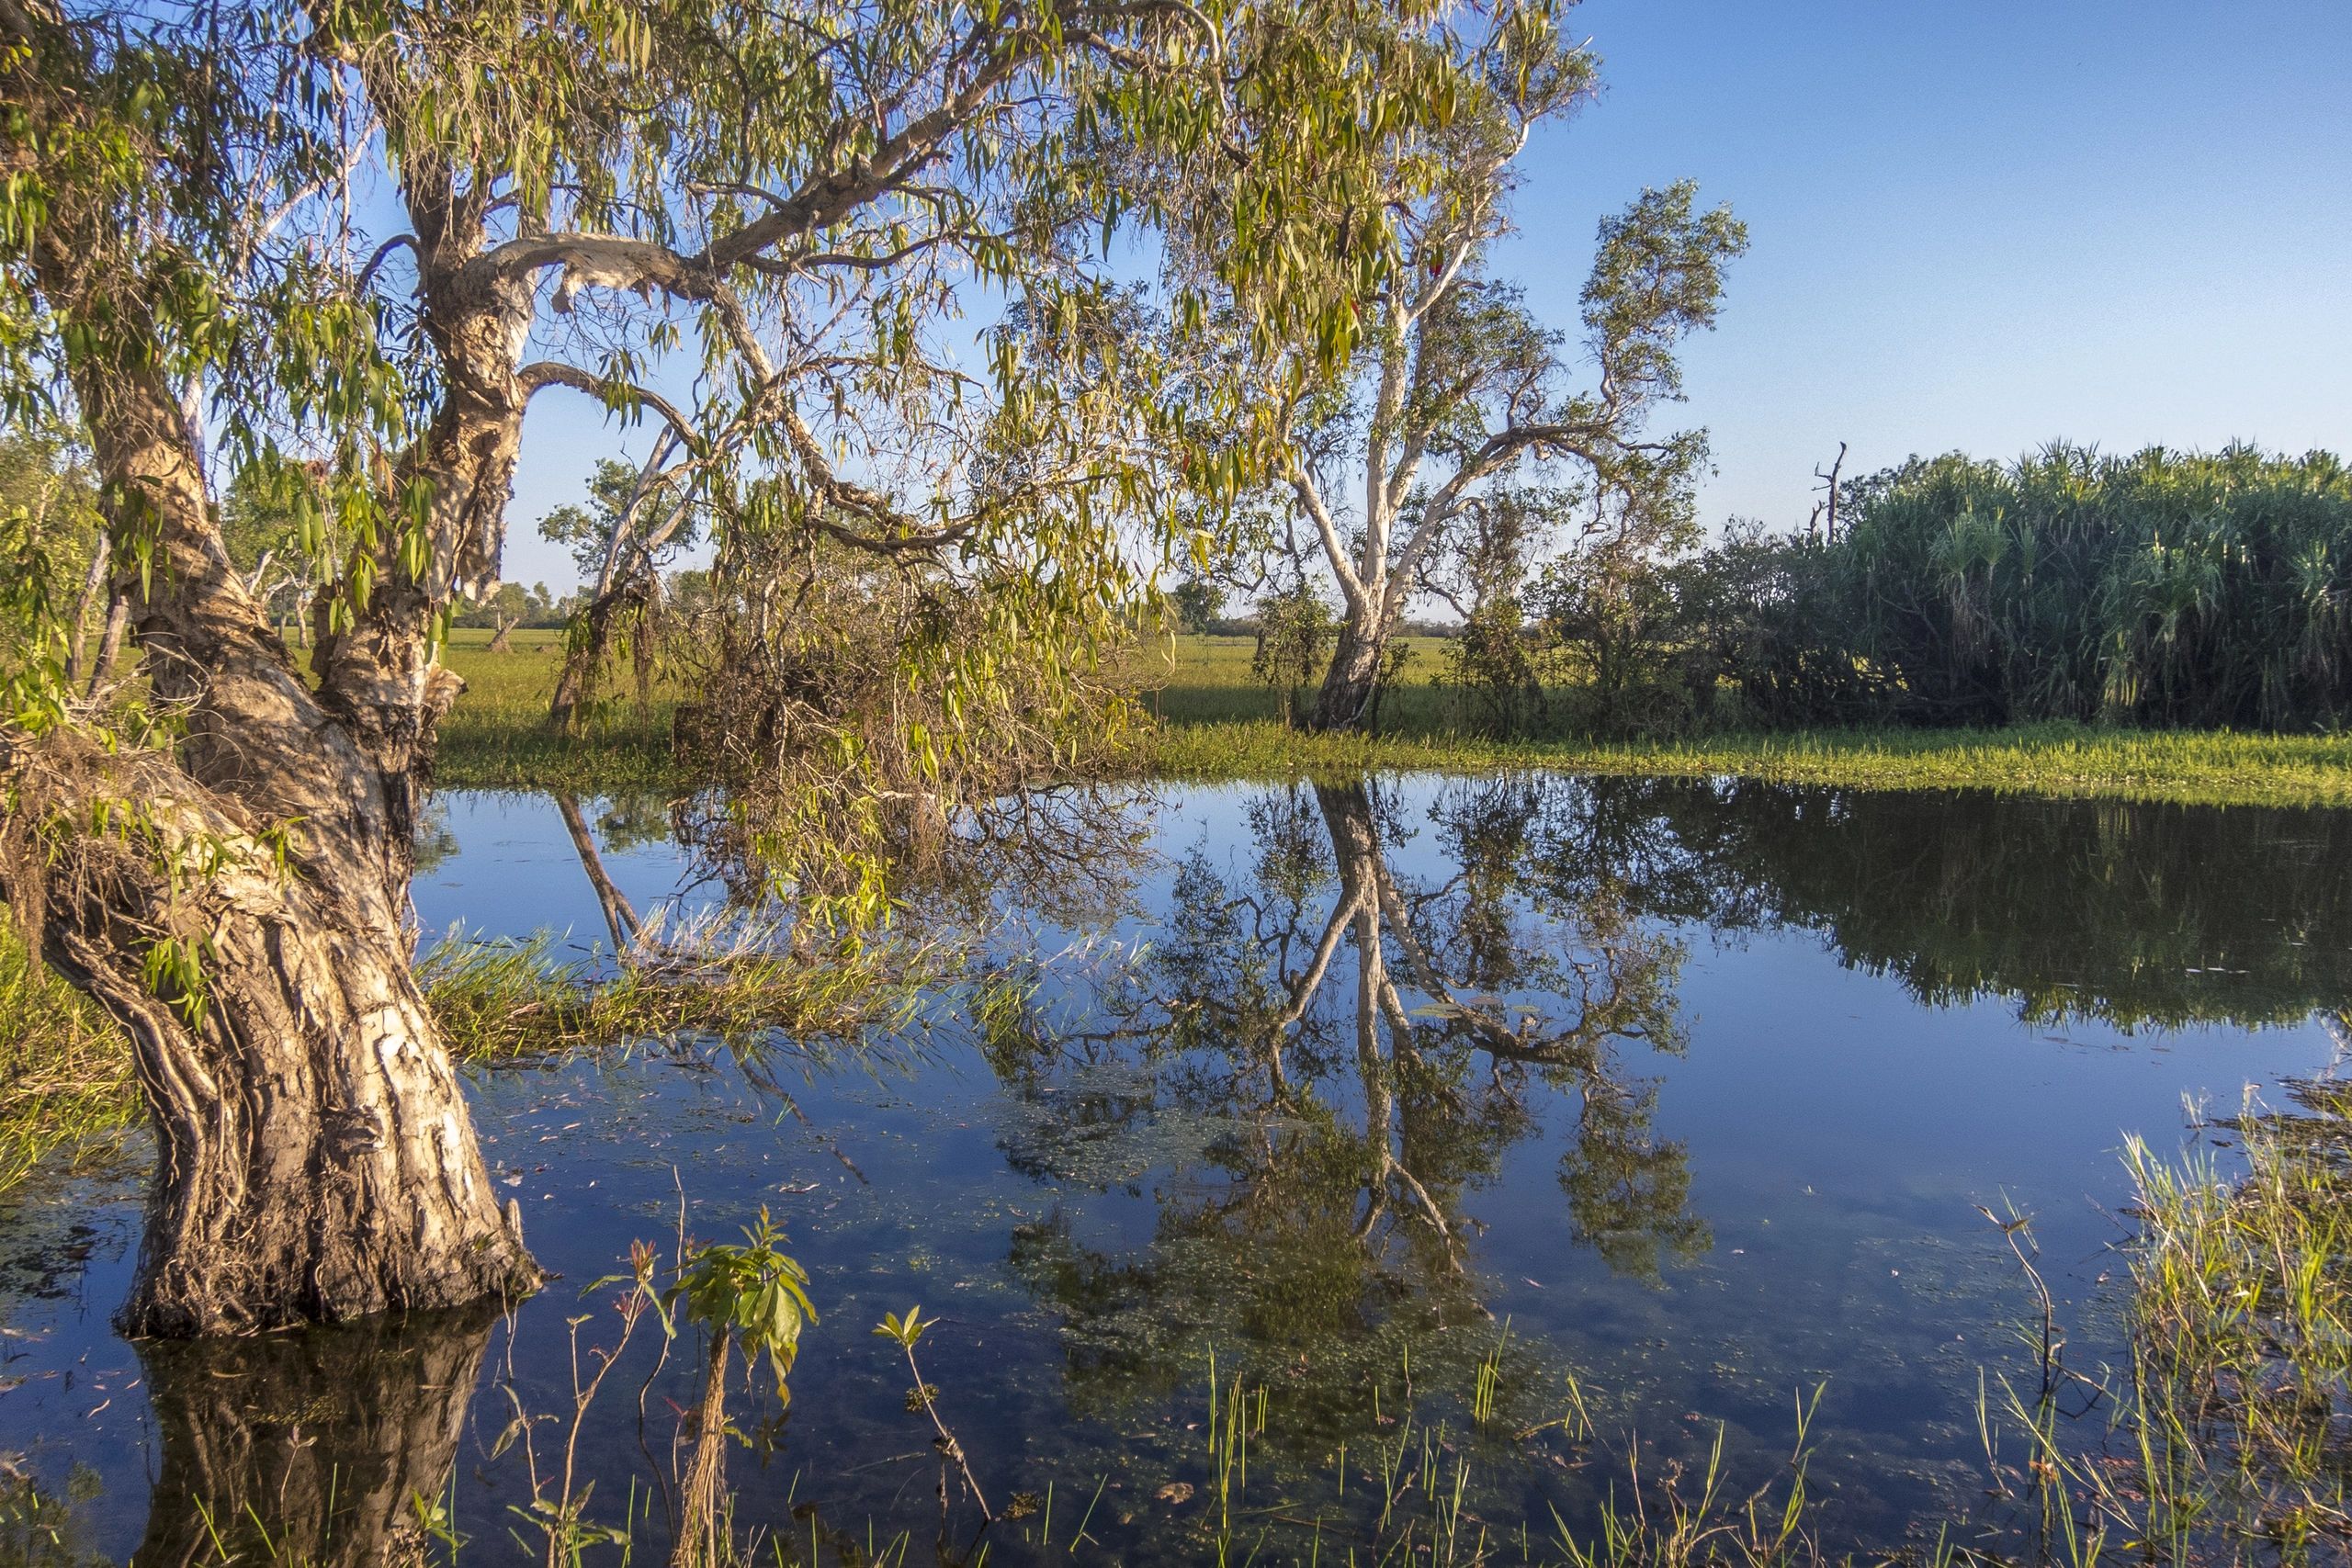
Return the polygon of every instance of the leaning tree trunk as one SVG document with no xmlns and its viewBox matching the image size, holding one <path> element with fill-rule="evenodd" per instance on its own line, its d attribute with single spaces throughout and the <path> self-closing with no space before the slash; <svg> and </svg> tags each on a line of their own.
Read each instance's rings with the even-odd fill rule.
<svg viewBox="0 0 2352 1568">
<path fill-rule="evenodd" d="M 158 1145 L 148 1230 L 123 1327 L 133 1335 L 197 1335 L 447 1306 L 520 1293 L 539 1280 L 512 1211 L 498 1207 L 458 1082 L 410 967 L 407 880 L 434 728 L 459 683 L 431 661 L 429 594 L 396 579 L 380 582 L 361 621 L 320 649 L 320 686 L 306 683 L 221 547 L 199 459 L 156 356 L 112 347 L 67 356 L 120 563 L 133 536 L 147 553 L 115 577 L 151 699 L 182 722 L 172 750 L 129 742 L 81 716 L 40 729 L 0 728 L 0 897 L 50 964 L 96 999 L 125 1030 Z M 53 221 L 38 261 L 44 294 L 69 318 L 90 299 L 82 258 L 98 241 Z"/>
<path fill-rule="evenodd" d="M 365 864 L 345 864 L 339 884 L 279 859 L 276 836 L 190 784 L 169 757 L 52 737 L 34 754 L 12 758 L 22 810 L 9 825 L 5 892 L 20 917 L 37 919 L 40 950 L 51 966 L 96 998 L 126 1031 L 158 1145 L 148 1220 L 136 1285 L 119 1321 L 130 1336 L 213 1334 L 450 1305 L 525 1292 L 537 1282 L 512 1205 L 502 1213 L 471 1128 L 462 1089 L 409 965 L 406 938 Z M 101 807 L 124 826 L 118 833 L 75 830 Z"/>
<path fill-rule="evenodd" d="M 1351 610 L 1341 628 L 1334 653 L 1319 690 L 1310 723 L 1317 730 L 1338 730 L 1357 728 L 1366 722 L 1379 683 L 1383 655 L 1389 634 L 1385 624 Z"/>
<path fill-rule="evenodd" d="M 160 1436 L 161 1467 L 152 1488 L 145 1535 L 133 1561 L 146 1568 L 207 1568 L 226 1561 L 295 1562 L 310 1568 L 367 1568 L 428 1562 L 431 1544 L 416 1506 L 437 1495 L 447 1483 L 495 1314 L 478 1310 L 306 1334 L 150 1345 L 141 1351 Z"/>
<path fill-rule="evenodd" d="M 575 636 L 569 638 L 550 705 L 549 720 L 556 729 L 568 732 L 586 697 L 591 678 L 601 668 L 610 649 L 614 618 L 618 609 L 616 594 L 599 594 L 587 606 Z"/>
<path fill-rule="evenodd" d="M 643 585 L 633 581 L 595 594 L 583 613 L 574 636 L 569 639 L 549 711 L 550 724 L 560 731 L 571 730 L 594 682 L 609 658 L 621 616 L 645 596 Z"/>
</svg>

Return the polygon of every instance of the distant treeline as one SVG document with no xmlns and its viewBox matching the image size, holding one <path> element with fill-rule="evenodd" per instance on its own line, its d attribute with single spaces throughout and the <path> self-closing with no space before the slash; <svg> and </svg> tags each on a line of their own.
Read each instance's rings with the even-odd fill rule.
<svg viewBox="0 0 2352 1568">
<path fill-rule="evenodd" d="M 1736 524 L 1721 542 L 1676 560 L 1627 563 L 1573 558 L 1550 571 L 1527 604 L 1530 633 L 1590 678 L 1590 728 L 1657 728 L 1689 720 L 1779 727 L 1866 722 L 1986 726 L 2063 718 L 2156 727 L 2339 728 L 2352 715 L 2352 472 L 2331 453 L 2290 459 L 2241 447 L 2199 456 L 2152 448 L 2123 458 L 2060 445 L 2009 466 L 1951 456 L 1912 462 L 1841 486 L 1833 525 L 1781 536 Z"/>
</svg>

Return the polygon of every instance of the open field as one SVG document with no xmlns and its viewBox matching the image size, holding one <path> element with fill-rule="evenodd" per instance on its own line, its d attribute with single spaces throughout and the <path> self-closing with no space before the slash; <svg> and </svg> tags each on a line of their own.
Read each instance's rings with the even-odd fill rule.
<svg viewBox="0 0 2352 1568">
<path fill-rule="evenodd" d="M 1993 731 L 1893 728 L 1704 736 L 1657 741 L 1607 742 L 1565 737 L 1500 743 L 1455 728 L 1447 691 L 1433 681 L 1442 667 L 1442 642 L 1417 637 L 1402 684 L 1385 698 L 1378 736 L 1322 736 L 1290 730 L 1277 723 L 1274 694 L 1250 678 L 1250 639 L 1185 636 L 1166 653 L 1142 652 L 1148 705 L 1166 721 L 1137 766 L 1166 776 L 1260 778 L 1373 768 L 1470 771 L 1529 767 L 1620 773 L 1727 774 L 1869 788 L 1979 787 L 2028 793 L 2224 805 L 2352 806 L 2352 736 L 2122 730 L 2058 723 Z M 453 787 L 551 786 L 599 791 L 660 787 L 673 781 L 667 749 L 669 704 L 659 692 L 642 713 L 626 697 L 612 703 L 585 736 L 568 741 L 548 733 L 544 717 L 560 653 L 560 633 L 516 632 L 512 653 L 489 656 L 486 631 L 459 631 L 447 658 L 469 685 L 445 728 L 439 781 Z"/>
<path fill-rule="evenodd" d="M 668 744 L 671 701 L 657 698 L 642 715 L 627 699 L 604 706 L 581 736 L 568 739 L 550 732 L 547 712 L 562 656 L 562 632 L 525 628 L 511 634 L 511 651 L 495 656 L 488 653 L 489 631 L 462 628 L 455 632 L 446 656 L 447 664 L 467 681 L 467 689 L 443 727 L 435 779 L 450 787 L 549 787 L 616 793 L 659 789 L 672 780 Z"/>
</svg>

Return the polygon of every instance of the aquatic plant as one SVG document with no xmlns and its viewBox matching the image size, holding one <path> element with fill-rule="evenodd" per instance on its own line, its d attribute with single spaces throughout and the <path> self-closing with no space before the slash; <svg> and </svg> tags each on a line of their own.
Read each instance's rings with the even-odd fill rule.
<svg viewBox="0 0 2352 1568">
<path fill-rule="evenodd" d="M 679 1489 L 678 1517 L 670 1560 L 673 1568 L 688 1568 L 728 1562 L 723 1501 L 725 1441 L 728 1436 L 725 1398 L 730 1350 L 740 1348 L 747 1362 L 767 1358 L 778 1402 L 789 1402 L 788 1378 L 804 1325 L 817 1321 L 802 1266 L 778 1247 L 784 1236 L 763 1204 L 754 1225 L 745 1227 L 742 1246 L 707 1245 L 688 1255 L 674 1283 L 662 1297 L 679 1321 L 701 1325 L 709 1336 L 701 1395 L 691 1412 L 695 1441 Z"/>
<path fill-rule="evenodd" d="M 2352 1084 L 2331 1080 L 2293 1085 L 2294 1111 L 2274 1114 L 2253 1100 L 2225 1125 L 2237 1133 L 2244 1172 L 2231 1176 L 2211 1156 L 2176 1168 L 2155 1160 L 2138 1137 L 2127 1145 L 2143 1231 L 2132 1250 L 2132 1423 L 2139 1428 L 2140 1489 L 2148 1496 L 2143 1533 L 2160 1544 L 2220 1522 L 2231 1532 L 2275 1542 L 2284 1555 L 2312 1554 L 2323 1540 L 2352 1551 Z"/>
<path fill-rule="evenodd" d="M 938 1494 L 944 1517 L 948 1506 L 947 1467 L 953 1465 L 986 1523 L 993 1523 L 997 1517 L 988 1503 L 964 1448 L 947 1426 L 938 1408 L 937 1388 L 923 1378 L 914 1349 L 930 1324 L 922 1319 L 920 1303 L 910 1306 L 903 1315 L 888 1312 L 872 1333 L 899 1346 L 915 1381 L 908 1394 L 909 1410 L 918 1410 L 929 1418 L 937 1435 L 934 1445 L 941 1456 L 942 1474 Z"/>
<path fill-rule="evenodd" d="M 655 945 L 616 968 L 594 956 L 565 957 L 553 932 L 520 941 L 483 941 L 454 931 L 428 950 L 417 965 L 432 1007 L 458 1056 L 479 1062 L 691 1035 L 736 1046 L 786 1037 L 855 1038 L 905 1027 L 913 1021 L 923 987 L 943 977 L 951 965 L 947 948 L 936 943 L 844 938 L 808 946 L 756 926 Z"/>
</svg>

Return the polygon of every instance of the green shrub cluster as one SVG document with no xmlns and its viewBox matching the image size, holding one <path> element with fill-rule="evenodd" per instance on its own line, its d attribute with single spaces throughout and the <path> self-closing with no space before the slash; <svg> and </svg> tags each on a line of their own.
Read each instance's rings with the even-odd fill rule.
<svg viewBox="0 0 2352 1568">
<path fill-rule="evenodd" d="M 2289 459 L 2245 447 L 2192 456 L 2152 448 L 2122 458 L 2062 444 L 2010 465 L 1951 456 L 1913 461 L 1842 487 L 1843 528 L 1778 536 L 1737 525 L 1714 547 L 1676 561 L 1635 565 L 1629 581 L 1600 582 L 1573 558 L 1553 572 L 1539 612 L 1545 638 L 1592 672 L 1588 728 L 1651 732 L 1690 721 L 1778 727 L 1866 722 L 1992 727 L 2060 719 L 2163 728 L 2339 729 L 2352 711 L 2352 469 L 2326 452 Z"/>
</svg>

